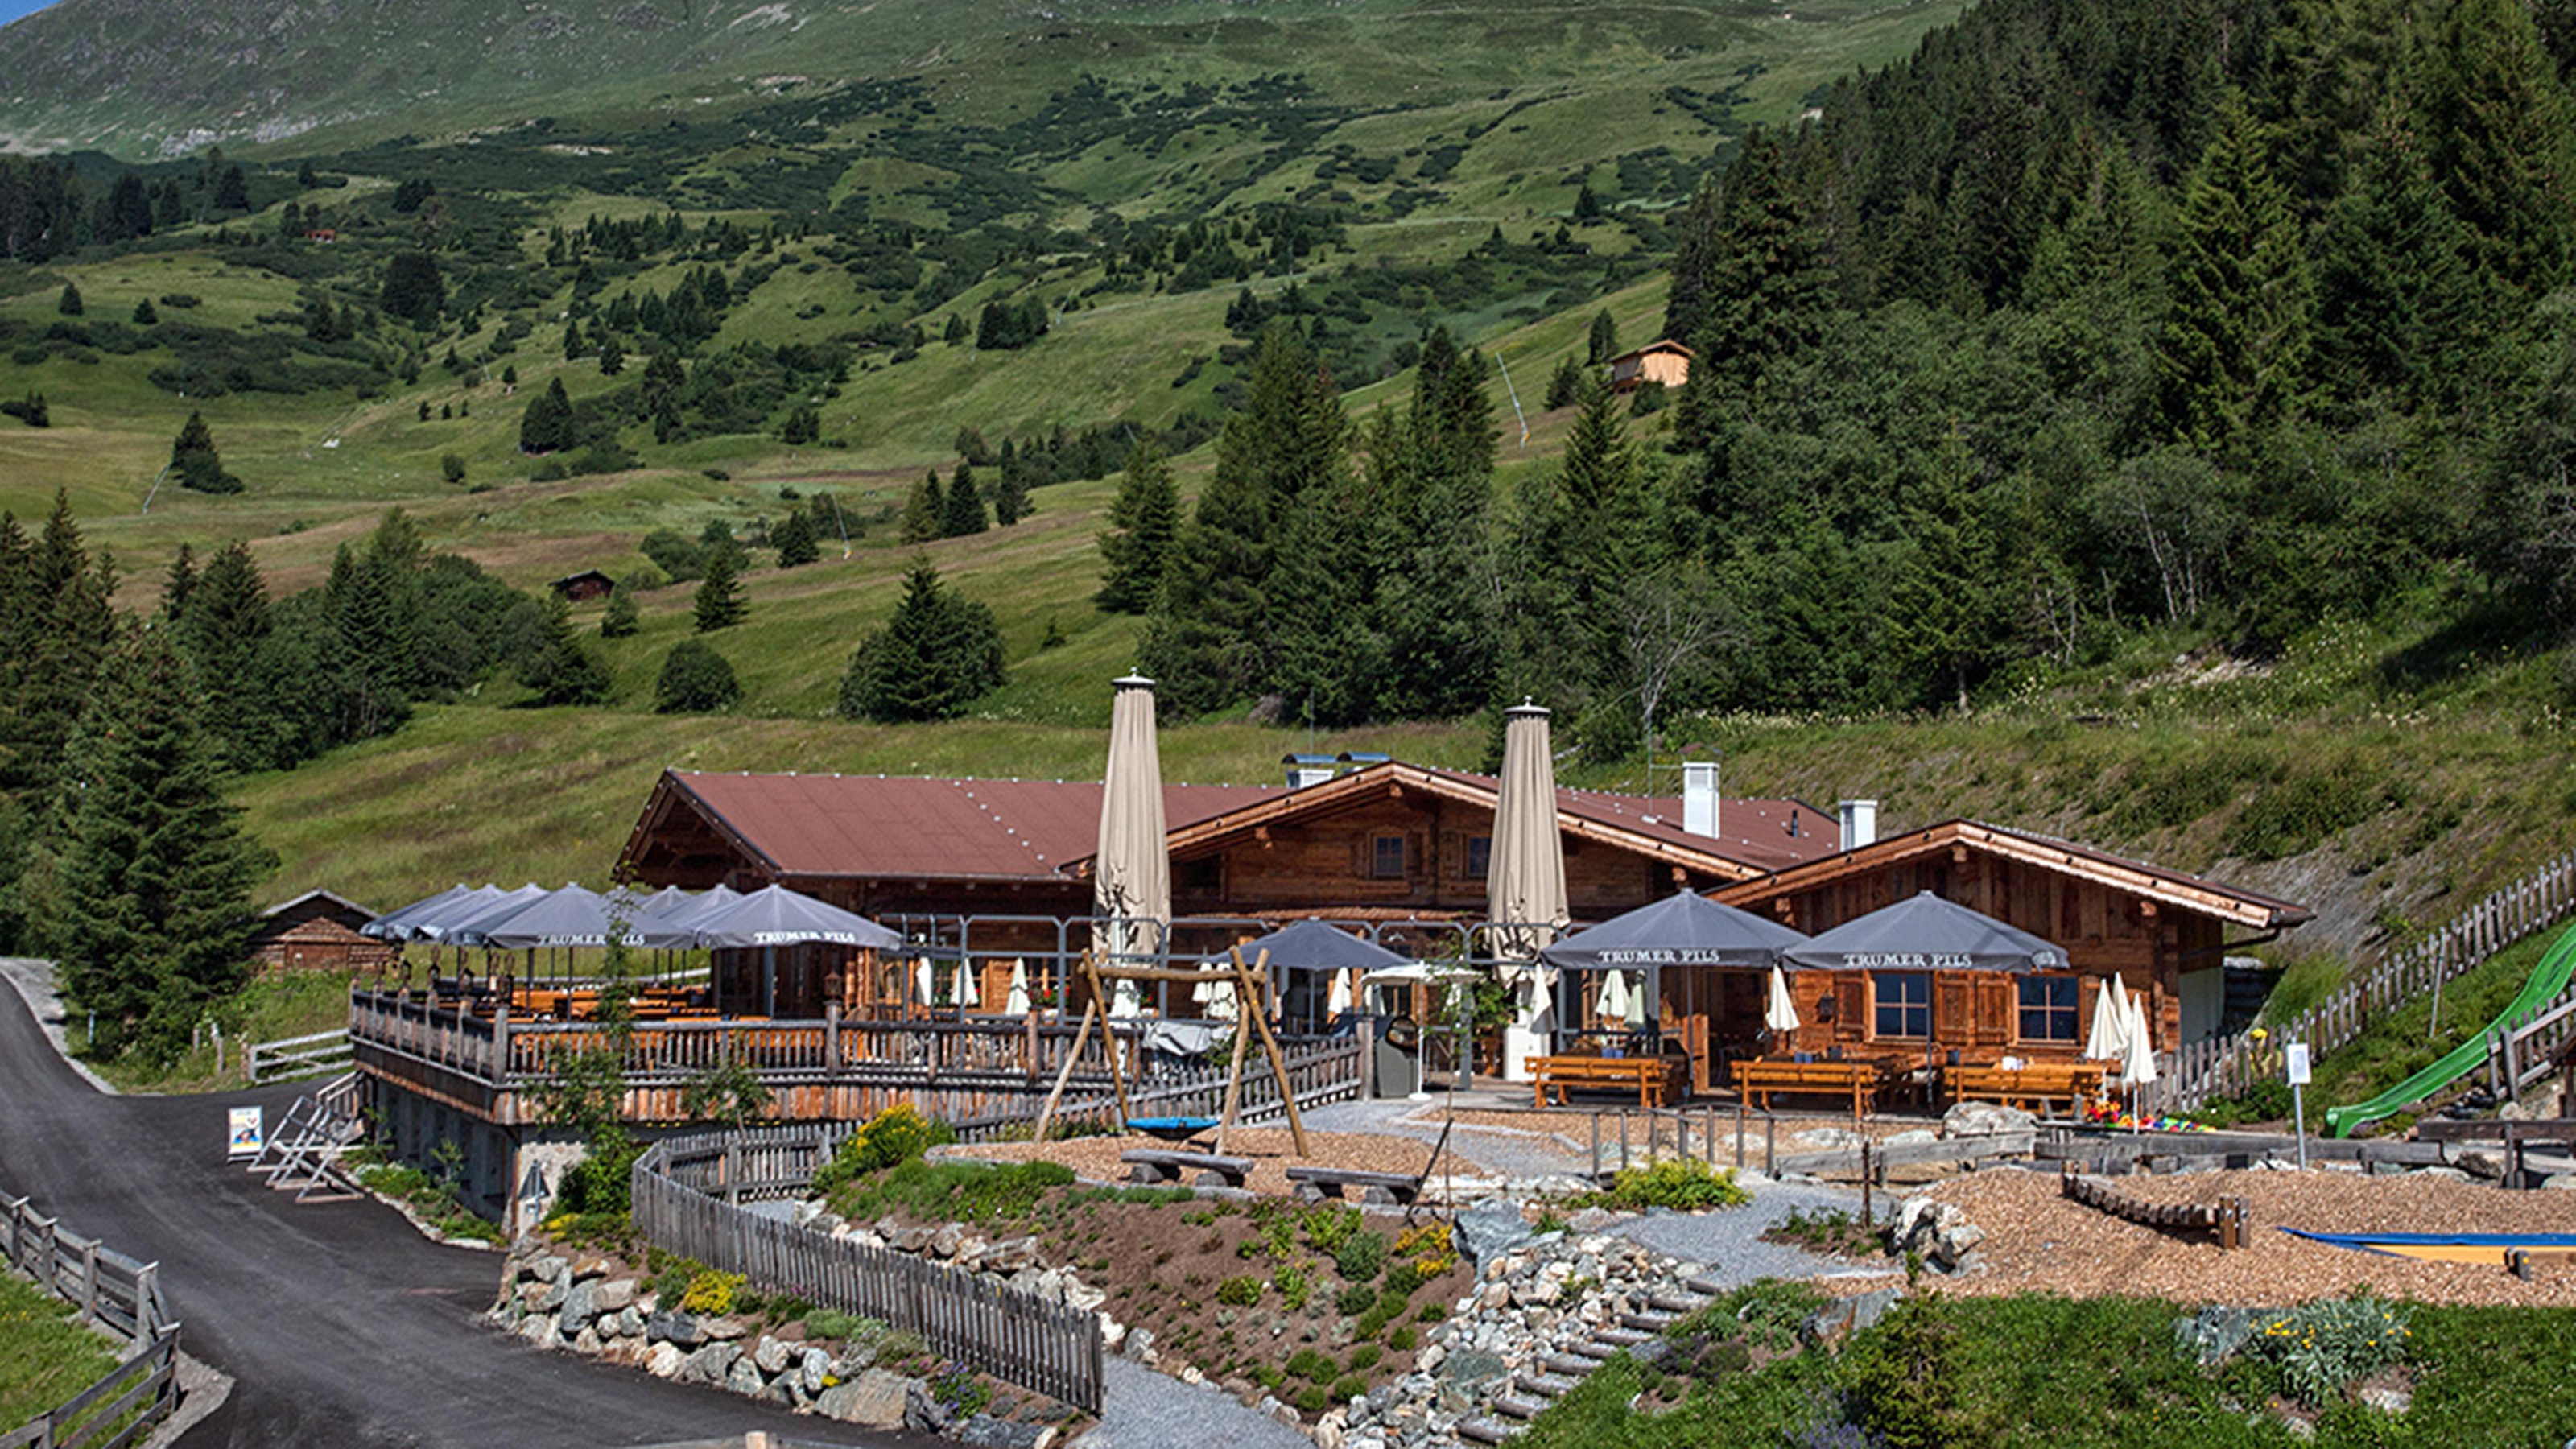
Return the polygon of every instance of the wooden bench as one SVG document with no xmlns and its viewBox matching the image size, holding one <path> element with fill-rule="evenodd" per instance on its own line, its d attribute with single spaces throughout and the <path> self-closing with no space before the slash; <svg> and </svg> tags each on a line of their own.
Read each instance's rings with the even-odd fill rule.
<svg viewBox="0 0 2576 1449">
<path fill-rule="evenodd" d="M 1738 1088 L 1748 1103 L 1766 1111 L 1773 1093 L 1826 1093 L 1850 1096 L 1854 1117 L 1865 1116 L 1888 1079 L 1883 1064 L 1871 1059 L 1807 1062 L 1759 1059 L 1734 1063 L 1733 1069 Z"/>
<path fill-rule="evenodd" d="M 1555 1055 L 1530 1059 L 1536 1107 L 1547 1107 L 1552 1089 L 1559 1105 L 1563 1105 L 1569 1088 L 1636 1089 L 1642 1106 L 1655 1107 L 1678 1094 L 1687 1059 L 1657 1055 L 1618 1057 Z"/>
<path fill-rule="evenodd" d="M 2029 1105 L 2033 1111 L 2047 1112 L 2052 1101 L 2064 1100 L 2071 1116 L 2085 1098 L 2099 1096 L 2109 1068 L 2101 1063 L 2037 1062 L 2010 1069 L 1994 1064 L 1964 1064 L 1941 1069 L 1941 1085 L 1953 1102 L 1971 1100 L 1996 1102 L 2009 1106 Z"/>
<path fill-rule="evenodd" d="M 1239 1189 L 1245 1186 L 1246 1176 L 1254 1164 L 1252 1159 L 1173 1149 L 1131 1149 L 1121 1153 L 1120 1161 L 1130 1166 L 1130 1181 L 1140 1184 L 1162 1184 L 1181 1183 L 1192 1169 L 1219 1178 L 1225 1186 Z"/>
<path fill-rule="evenodd" d="M 1420 1176 L 1385 1172 L 1293 1165 L 1284 1170 L 1301 1201 L 1314 1202 L 1326 1198 L 1343 1199 L 1349 1187 L 1364 1189 L 1364 1201 L 1412 1205 L 1419 1195 L 1423 1182 Z"/>
</svg>

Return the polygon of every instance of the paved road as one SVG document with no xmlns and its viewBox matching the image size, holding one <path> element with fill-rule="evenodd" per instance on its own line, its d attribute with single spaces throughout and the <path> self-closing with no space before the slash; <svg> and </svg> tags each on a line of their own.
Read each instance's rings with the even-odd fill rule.
<svg viewBox="0 0 2576 1449">
<path fill-rule="evenodd" d="M 918 1436 L 870 1434 L 520 1344 L 479 1322 L 497 1290 L 498 1255 L 435 1246 L 393 1212 L 371 1202 L 297 1205 L 222 1162 L 223 1108 L 259 1102 L 276 1121 L 296 1087 L 180 1099 L 101 1096 L 55 1053 L 18 992 L 0 981 L 0 1186 L 127 1253 L 162 1262 L 165 1294 L 183 1321 L 186 1348 L 237 1380 L 228 1402 L 181 1440 L 186 1449 L 290 1445 L 603 1447 L 738 1436 L 755 1429 L 802 1441 L 894 1447 L 938 1443 Z"/>
</svg>

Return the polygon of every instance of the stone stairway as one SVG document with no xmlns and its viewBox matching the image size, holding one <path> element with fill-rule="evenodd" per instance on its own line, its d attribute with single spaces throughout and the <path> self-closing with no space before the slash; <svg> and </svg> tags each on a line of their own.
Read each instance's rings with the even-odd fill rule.
<svg viewBox="0 0 2576 1449">
<path fill-rule="evenodd" d="M 1658 1340 L 1666 1329 L 1726 1293 L 1726 1286 L 1706 1276 L 1696 1276 L 1677 1286 L 1648 1294 L 1643 1306 L 1633 1306 L 1617 1314 L 1614 1327 L 1593 1327 L 1539 1355 L 1534 1371 L 1526 1368 L 1511 1374 L 1504 1385 L 1488 1394 L 1482 1412 L 1463 1417 L 1455 1427 L 1458 1437 L 1473 1444 L 1503 1444 L 1519 1434 L 1526 1423 L 1578 1386 L 1591 1371 L 1617 1355 Z"/>
</svg>

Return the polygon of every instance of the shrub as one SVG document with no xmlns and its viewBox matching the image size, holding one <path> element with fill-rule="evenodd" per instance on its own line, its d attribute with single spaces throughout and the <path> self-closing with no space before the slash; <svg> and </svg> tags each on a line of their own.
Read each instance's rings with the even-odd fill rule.
<svg viewBox="0 0 2576 1449">
<path fill-rule="evenodd" d="M 1386 1270 L 1381 1295 L 1381 1306 L 1392 1305 L 1399 1310 L 1423 1281 L 1416 1264 L 1409 1261 L 1401 1261 Z"/>
<path fill-rule="evenodd" d="M 1263 1290 L 1262 1280 L 1256 1275 L 1247 1274 L 1228 1278 L 1219 1285 L 1215 1297 L 1218 1303 L 1233 1306 L 1249 1306 L 1259 1301 Z"/>
<path fill-rule="evenodd" d="M 808 1340 L 837 1340 L 849 1345 L 870 1342 L 885 1334 L 889 1326 L 883 1320 L 855 1315 L 830 1309 L 812 1311 L 805 1319 L 805 1333 Z"/>
<path fill-rule="evenodd" d="M 1438 1277 L 1456 1266 L 1457 1258 L 1449 1224 L 1433 1222 L 1410 1230 L 1399 1236 L 1394 1246 L 1395 1257 L 1410 1260 L 1419 1279 L 1426 1280 Z"/>
<path fill-rule="evenodd" d="M 1352 1285 L 1341 1292 L 1335 1303 L 1337 1310 L 1344 1315 L 1356 1317 L 1369 1311 L 1379 1295 L 1374 1287 L 1366 1285 Z"/>
<path fill-rule="evenodd" d="M 1875 1329 L 1856 1338 L 1843 1356 L 1844 1377 L 1864 1411 L 1869 1427 L 1879 1432 L 1890 1449 L 1936 1449 L 1980 1440 L 1969 1423 L 1954 1346 L 1959 1331 L 1946 1301 L 1919 1292 L 1900 1300 Z"/>
<path fill-rule="evenodd" d="M 1699 1160 L 1675 1159 L 1617 1173 L 1609 1189 L 1592 1197 L 1602 1205 L 1629 1210 L 1661 1207 L 1682 1210 L 1736 1207 L 1750 1201 L 1750 1194 L 1736 1183 L 1733 1168 L 1717 1168 Z"/>
<path fill-rule="evenodd" d="M 1328 1390 L 1320 1385 L 1310 1385 L 1298 1393 L 1294 1401 L 1296 1407 L 1306 1413 L 1321 1413 L 1330 1406 L 1332 1399 Z"/>
<path fill-rule="evenodd" d="M 1388 1337 L 1388 1347 L 1395 1352 L 1405 1352 L 1413 1349 L 1417 1341 L 1416 1331 L 1410 1325 L 1396 1328 Z"/>
<path fill-rule="evenodd" d="M 1824 1306 L 1826 1296 L 1806 1282 L 1765 1278 L 1743 1287 L 1711 1307 L 1709 1317 L 1724 1314 L 1733 1317 L 1747 1343 L 1769 1350 L 1782 1350 L 1796 1344 L 1799 1327 Z"/>
<path fill-rule="evenodd" d="M 658 713 L 711 712 L 727 709 L 741 698 L 741 687 L 728 660 L 701 639 L 686 639 L 673 646 L 656 681 L 655 708 Z"/>
<path fill-rule="evenodd" d="M 815 1189 L 826 1195 L 858 1175 L 876 1173 L 925 1155 L 930 1147 L 953 1141 L 953 1134 L 924 1116 L 913 1103 L 898 1103 L 876 1114 L 843 1144 L 833 1161 L 815 1174 Z"/>
<path fill-rule="evenodd" d="M 459 454 L 447 453 L 441 457 L 441 474 L 445 482 L 452 485 L 464 482 L 467 476 L 467 466 L 465 461 Z"/>
<path fill-rule="evenodd" d="M 1310 1295 L 1312 1286 L 1303 1268 L 1289 1263 L 1277 1269 L 1273 1280 L 1281 1294 L 1283 1305 L 1291 1311 L 1302 1310 Z"/>
<path fill-rule="evenodd" d="M 1327 1355 L 1310 1346 L 1300 1349 L 1287 1360 L 1285 1367 L 1289 1374 L 1316 1384 L 1326 1383 L 1336 1376 L 1338 1368 Z"/>
<path fill-rule="evenodd" d="M 1374 1232 L 1360 1232 L 1349 1238 L 1334 1255 L 1337 1272 L 1347 1281 L 1354 1284 L 1371 1283 L 1377 1278 L 1385 1261 L 1388 1243 L 1384 1236 Z"/>
<path fill-rule="evenodd" d="M 1367 1385 L 1364 1379 L 1356 1374 L 1348 1374 L 1337 1380 L 1333 1385 L 1331 1391 L 1334 1400 L 1346 1402 L 1351 1399 L 1365 1395 L 1367 1391 Z"/>
<path fill-rule="evenodd" d="M 2348 1298 L 2318 1301 L 2286 1312 L 2266 1322 L 2247 1346 L 2278 1367 L 2286 1392 L 2309 1405 L 2323 1407 L 2339 1396 L 2345 1387 L 2405 1359 L 2411 1336 L 2412 1309 L 2362 1292 Z"/>
<path fill-rule="evenodd" d="M 1346 1366 L 1353 1373 L 1363 1372 L 1377 1364 L 1382 1356 L 1382 1351 L 1376 1344 L 1362 1344 L 1353 1350 Z"/>
<path fill-rule="evenodd" d="M 1304 1228 L 1308 1242 L 1318 1251 L 1328 1256 L 1337 1255 L 1342 1246 L 1359 1230 L 1362 1222 L 1361 1214 L 1355 1209 L 1343 1205 L 1326 1204 L 1310 1209 L 1306 1214 Z"/>
<path fill-rule="evenodd" d="M 680 1299 L 680 1308 L 688 1313 L 719 1316 L 729 1314 L 735 1309 L 737 1298 L 746 1281 L 743 1275 L 709 1269 L 698 1272 L 689 1281 Z"/>
</svg>

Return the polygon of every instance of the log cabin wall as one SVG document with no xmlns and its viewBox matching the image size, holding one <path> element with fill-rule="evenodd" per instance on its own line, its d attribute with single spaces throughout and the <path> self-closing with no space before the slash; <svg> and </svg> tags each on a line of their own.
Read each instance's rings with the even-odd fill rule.
<svg viewBox="0 0 2576 1449">
<path fill-rule="evenodd" d="M 1391 786 L 1386 792 L 1328 815 L 1261 826 L 1221 839 L 1205 850 L 1174 855 L 1172 873 L 1176 914 L 1221 916 L 1285 912 L 1328 914 L 1342 908 L 1481 918 L 1488 896 L 1484 857 L 1493 828 L 1493 810 L 1418 789 Z M 1562 836 L 1570 913 L 1578 920 L 1601 920 L 1650 903 L 1686 886 L 1698 890 L 1727 882 L 1568 833 Z M 1380 851 L 1381 841 L 1401 841 L 1402 869 L 1394 869 L 1395 847 Z"/>
<path fill-rule="evenodd" d="M 2063 947 L 2080 981 L 2078 1040 L 2070 1044 L 2027 1041 L 2017 1031 L 2018 1000 L 2010 978 L 1987 973 L 1934 973 L 1934 1045 L 2040 1057 L 2071 1057 L 2078 1052 L 2100 984 L 2115 972 L 2131 994 L 2146 993 L 2160 1049 L 2173 1050 L 2182 1043 L 2182 974 L 2220 966 L 2223 924 L 2212 918 L 2165 907 L 2136 895 L 2025 862 L 1959 847 L 1787 893 L 1762 896 L 1730 891 L 1729 899 L 1812 935 L 1925 891 L 2002 920 Z M 1796 972 L 1792 985 L 1804 1020 L 1798 1050 L 1873 1044 L 1872 999 L 1867 973 Z M 1812 1009 L 1830 982 L 1837 999 L 1832 1023 L 1816 1022 Z"/>
</svg>

